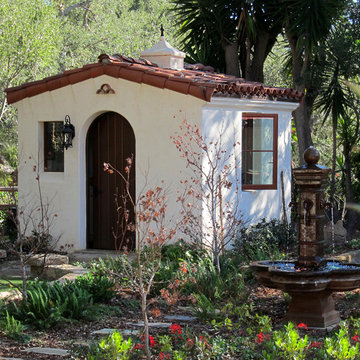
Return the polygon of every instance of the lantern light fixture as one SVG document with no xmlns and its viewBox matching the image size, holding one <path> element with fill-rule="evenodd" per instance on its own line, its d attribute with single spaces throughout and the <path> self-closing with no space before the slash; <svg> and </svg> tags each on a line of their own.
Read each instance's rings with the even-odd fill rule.
<svg viewBox="0 0 360 360">
<path fill-rule="evenodd" d="M 65 116 L 65 121 L 64 126 L 62 131 L 63 135 L 63 145 L 66 150 L 70 147 L 72 147 L 72 141 L 75 136 L 75 127 L 71 123 L 69 114 Z"/>
</svg>

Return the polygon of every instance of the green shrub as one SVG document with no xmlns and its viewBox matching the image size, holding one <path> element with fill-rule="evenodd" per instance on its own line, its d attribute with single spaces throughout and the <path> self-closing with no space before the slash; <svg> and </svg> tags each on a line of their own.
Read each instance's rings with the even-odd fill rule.
<svg viewBox="0 0 360 360">
<path fill-rule="evenodd" d="M 351 239 L 348 243 L 349 244 L 347 244 L 349 248 L 354 249 L 360 249 L 360 238 L 353 238 L 355 239 Z"/>
<path fill-rule="evenodd" d="M 115 258 L 109 257 L 106 259 L 99 259 L 91 261 L 88 266 L 90 271 L 94 277 L 107 277 L 126 287 L 132 285 L 128 278 L 130 269 L 136 269 L 136 261 L 130 259 L 128 255 L 124 254 L 121 254 Z"/>
<path fill-rule="evenodd" d="M 270 259 L 279 260 L 284 258 L 286 253 L 291 253 L 293 250 L 296 243 L 296 233 L 293 227 L 285 224 L 276 219 L 272 219 L 269 221 L 262 219 L 258 224 L 245 228 L 240 229 L 238 236 L 233 245 L 233 252 L 235 256 L 239 258 L 241 262 L 249 263 L 253 261 Z"/>
<path fill-rule="evenodd" d="M 28 299 L 18 304 L 14 302 L 9 305 L 8 310 L 15 318 L 20 319 L 29 324 L 37 328 L 48 328 L 60 321 L 64 319 L 79 319 L 88 317 L 91 312 L 91 307 L 93 302 L 92 296 L 86 289 L 79 287 L 75 284 L 69 282 L 64 285 L 56 282 L 51 284 L 43 281 L 36 281 L 28 285 Z"/>
<path fill-rule="evenodd" d="M 115 331 L 110 335 L 106 338 L 100 341 L 99 343 L 90 345 L 89 351 L 86 356 L 86 359 L 91 360 L 118 360 L 116 359 L 126 360 L 130 359 L 130 355 L 133 347 L 131 338 L 125 340 L 119 332 Z"/>
<path fill-rule="evenodd" d="M 211 301 L 217 302 L 232 299 L 236 299 L 236 302 L 240 303 L 246 300 L 248 296 L 248 290 L 244 281 L 244 276 L 234 263 L 231 258 L 227 257 L 221 258 L 221 270 L 219 274 L 216 268 L 209 257 L 207 257 L 195 264 L 187 264 L 187 268 L 194 268 L 196 272 L 190 272 L 186 274 L 189 278 L 193 278 L 193 280 L 186 283 L 183 290 L 184 293 L 193 293 L 202 294 Z"/>
<path fill-rule="evenodd" d="M 223 314 L 220 313 L 215 307 L 212 301 L 211 301 L 202 293 L 200 294 L 195 294 L 196 302 L 193 306 L 195 316 L 203 321 L 222 320 L 223 320 Z"/>
<path fill-rule="evenodd" d="M 352 345 L 349 338 L 348 326 L 346 322 L 342 322 L 339 331 L 335 335 L 335 337 L 327 337 L 325 340 L 325 346 L 324 346 L 326 354 L 330 356 L 333 359 L 341 360 L 350 359 L 358 359 L 359 353 L 359 344 Z"/>
<path fill-rule="evenodd" d="M 65 318 L 72 319 L 77 319 L 87 318 L 90 313 L 91 315 L 91 309 L 93 302 L 91 294 L 85 289 L 79 288 L 77 286 L 73 286 L 66 289 L 68 290 L 66 296 L 64 300 L 64 304 L 63 315 Z"/>
<path fill-rule="evenodd" d="M 0 235 L 3 235 L 7 237 L 12 242 L 14 242 L 17 238 L 17 227 L 15 222 L 16 216 L 16 208 L 12 208 L 12 209 L 0 211 L 0 227 L 1 231 Z"/>
<path fill-rule="evenodd" d="M 116 293 L 113 289 L 115 282 L 106 276 L 95 275 L 91 272 L 84 276 L 76 278 L 75 283 L 76 287 L 81 288 L 85 290 L 90 293 L 94 302 L 105 302 L 110 300 Z"/>
<path fill-rule="evenodd" d="M 36 283 L 28 288 L 28 297 L 26 302 L 24 301 L 18 304 L 14 302 L 9 305 L 8 310 L 15 318 L 20 319 L 29 324 L 37 328 L 49 328 L 59 321 L 63 319 L 62 315 L 65 305 L 59 296 L 54 302 L 54 300 L 41 285 Z"/>
<path fill-rule="evenodd" d="M 19 336 L 22 331 L 25 330 L 25 326 L 18 320 L 17 320 L 11 315 L 10 315 L 8 311 L 5 311 L 6 317 L 0 324 L 0 328 L 4 331 L 5 335 L 10 336 L 15 338 Z"/>
</svg>

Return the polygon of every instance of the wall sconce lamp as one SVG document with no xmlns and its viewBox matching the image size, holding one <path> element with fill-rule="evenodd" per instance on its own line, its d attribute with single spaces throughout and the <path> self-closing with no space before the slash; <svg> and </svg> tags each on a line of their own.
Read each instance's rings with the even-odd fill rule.
<svg viewBox="0 0 360 360">
<path fill-rule="evenodd" d="M 63 135 L 63 143 L 64 147 L 66 150 L 70 147 L 72 147 L 72 141 L 75 136 L 75 127 L 71 123 L 69 114 L 65 116 L 65 121 L 64 126 L 62 131 Z"/>
</svg>

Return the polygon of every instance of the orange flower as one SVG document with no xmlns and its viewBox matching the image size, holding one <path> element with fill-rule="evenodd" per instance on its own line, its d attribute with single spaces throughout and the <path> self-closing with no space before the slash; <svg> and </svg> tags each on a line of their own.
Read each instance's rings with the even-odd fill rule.
<svg viewBox="0 0 360 360">
<path fill-rule="evenodd" d="M 152 315 L 156 318 L 160 316 L 161 314 L 161 313 L 160 309 L 156 308 L 153 308 L 149 311 L 151 311 Z"/>
<path fill-rule="evenodd" d="M 185 262 L 182 262 L 180 265 L 180 271 L 184 274 L 186 274 L 188 272 L 187 265 Z"/>
</svg>

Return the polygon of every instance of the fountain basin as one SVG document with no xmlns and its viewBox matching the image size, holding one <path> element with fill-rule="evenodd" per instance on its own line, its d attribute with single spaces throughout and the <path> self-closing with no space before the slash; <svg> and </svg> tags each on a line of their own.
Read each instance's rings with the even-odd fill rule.
<svg viewBox="0 0 360 360">
<path fill-rule="evenodd" d="M 331 260 L 321 261 L 319 267 L 309 268 L 297 265 L 296 261 L 260 261 L 252 263 L 251 267 L 254 271 L 254 276 L 259 283 L 265 286 L 281 290 L 290 294 L 291 300 L 287 316 L 287 320 L 297 323 L 301 322 L 306 323 L 308 327 L 329 329 L 339 324 L 340 320 L 339 314 L 335 309 L 335 304 L 332 296 L 332 292 L 337 291 L 348 291 L 360 287 L 360 265 L 348 265 L 339 261 Z"/>
</svg>

